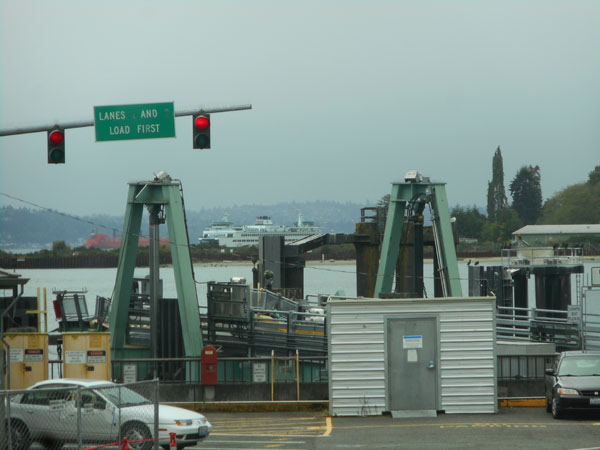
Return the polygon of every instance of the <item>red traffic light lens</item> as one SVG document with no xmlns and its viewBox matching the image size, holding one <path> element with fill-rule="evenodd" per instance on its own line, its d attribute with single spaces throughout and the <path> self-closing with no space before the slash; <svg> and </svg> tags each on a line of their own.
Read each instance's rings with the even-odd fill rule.
<svg viewBox="0 0 600 450">
<path fill-rule="evenodd" d="M 50 133 L 49 138 L 49 139 L 51 143 L 56 145 L 61 144 L 64 142 L 64 136 L 63 132 L 59 131 L 54 131 Z"/>
<path fill-rule="evenodd" d="M 205 130 L 209 128 L 210 124 L 210 122 L 208 118 L 203 116 L 198 116 L 195 120 L 195 127 L 199 130 Z"/>
</svg>

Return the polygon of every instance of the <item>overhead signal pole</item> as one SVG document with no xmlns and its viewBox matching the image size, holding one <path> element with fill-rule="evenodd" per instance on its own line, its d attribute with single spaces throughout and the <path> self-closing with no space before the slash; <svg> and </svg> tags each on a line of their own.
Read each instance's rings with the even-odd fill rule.
<svg viewBox="0 0 600 450">
<path fill-rule="evenodd" d="M 89 121 L 79 121 L 55 123 L 30 127 L 22 127 L 0 130 L 0 137 L 5 136 L 43 132 L 47 132 L 59 127 L 62 129 L 79 128 L 94 126 L 96 122 L 88 120 Z M 227 107 L 213 108 L 204 108 L 189 110 L 177 111 L 174 113 L 175 117 L 188 116 L 193 116 L 197 115 L 248 110 L 252 109 L 252 104 L 247 104 L 245 105 L 240 105 Z"/>
<path fill-rule="evenodd" d="M 160 171 L 161 176 L 135 190 L 137 185 L 131 185 L 124 229 L 125 240 L 118 260 L 126 259 L 124 255 L 131 259 L 125 274 L 120 262 L 116 283 L 124 287 L 116 294 L 123 304 L 120 309 L 128 308 L 132 277 L 135 260 L 131 255 L 138 245 L 137 240 L 130 237 L 139 235 L 142 205 L 152 204 L 150 223 L 151 236 L 150 245 L 150 291 L 152 342 L 152 354 L 155 359 L 158 353 L 157 331 L 158 327 L 158 300 L 159 272 L 158 249 L 159 241 L 158 226 L 161 222 L 162 207 L 172 216 L 168 222 L 170 235 L 176 233 L 175 242 L 171 249 L 175 266 L 182 270 L 175 270 L 184 274 L 184 281 L 176 277 L 178 296 L 188 297 L 188 310 L 180 309 L 185 339 L 185 350 L 188 355 L 197 352 L 190 337 L 193 333 L 197 342 L 202 342 L 199 320 L 196 326 L 190 325 L 197 309 L 197 301 L 190 257 L 182 256 L 177 244 L 187 247 L 189 243 L 185 229 L 182 202 L 179 196 L 180 186 L 171 182 L 170 177 Z M 66 122 L 38 126 L 0 130 L 0 137 L 40 132 L 47 132 L 48 164 L 65 164 L 65 129 L 95 126 L 96 142 L 121 140 L 175 137 L 174 117 L 193 116 L 193 148 L 210 149 L 210 114 L 253 109 L 251 104 L 216 108 L 204 108 L 174 112 L 174 102 L 146 104 L 101 106 L 94 108 L 94 121 Z M 123 330 L 118 327 L 111 327 L 111 347 L 122 348 Z M 115 305 L 120 302 L 113 300 L 113 315 L 117 314 Z M 131 233 L 127 225 L 131 222 L 135 231 Z M 126 283 L 119 283 L 120 277 L 128 279 Z M 126 316 L 115 315 L 121 319 Z"/>
</svg>

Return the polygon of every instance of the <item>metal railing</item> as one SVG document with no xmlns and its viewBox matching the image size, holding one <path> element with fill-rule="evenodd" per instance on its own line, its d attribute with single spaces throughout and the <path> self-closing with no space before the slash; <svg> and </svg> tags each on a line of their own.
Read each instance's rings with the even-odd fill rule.
<svg viewBox="0 0 600 450">
<path fill-rule="evenodd" d="M 519 247 L 511 249 L 501 249 L 501 258 L 502 266 L 543 265 L 561 265 L 580 264 L 583 259 L 583 248 L 575 247 Z"/>
<path fill-rule="evenodd" d="M 297 296 L 301 289 L 281 289 L 273 291 L 265 289 L 248 288 L 248 301 L 250 308 L 269 310 L 288 311 L 299 311 L 299 305 L 310 306 L 307 299 L 299 298 L 298 300 Z M 317 303 L 311 306 L 318 306 Z"/>
<path fill-rule="evenodd" d="M 560 310 L 552 310 L 533 308 L 520 308 L 504 306 L 497 306 L 496 325 L 497 336 L 502 339 L 541 342 L 555 342 L 558 350 L 577 349 L 586 349 L 591 350 L 600 349 L 600 314 L 591 313 L 584 310 L 579 316 L 571 316 L 570 311 Z"/>
<path fill-rule="evenodd" d="M 311 354 L 325 355 L 327 351 L 326 322 L 323 314 L 303 312 L 289 309 L 252 308 L 241 310 L 242 304 L 233 300 L 225 302 L 212 302 L 209 306 L 210 315 L 201 317 L 205 341 L 219 347 L 223 347 L 240 351 L 240 349 L 250 350 L 254 353 L 266 353 L 273 349 L 279 352 L 293 352 L 298 349 L 302 355 Z M 226 315 L 226 311 L 240 309 L 240 315 Z"/>
<path fill-rule="evenodd" d="M 535 355 L 503 355 L 497 357 L 497 372 L 498 380 L 540 380 L 544 379 L 545 373 L 545 369 L 550 367 L 553 360 L 553 356 Z"/>
<path fill-rule="evenodd" d="M 499 306 L 497 314 L 497 335 L 501 337 L 516 340 L 525 340 L 539 342 L 555 342 L 559 347 L 572 348 L 581 348 L 580 330 L 580 324 L 569 321 L 568 311 L 560 310 L 551 310 L 532 308 L 520 308 Z"/>
<path fill-rule="evenodd" d="M 327 351 L 326 326 L 325 317 L 317 303 L 302 302 L 302 307 L 296 302 L 266 290 L 249 289 L 246 285 L 220 284 L 211 286 L 211 293 L 207 307 L 199 307 L 204 341 L 218 347 L 241 349 L 250 349 L 252 353 L 264 353 L 274 349 L 280 351 L 293 352 L 297 349 L 302 353 L 325 355 Z M 150 310 L 146 297 L 139 295 L 132 295 L 128 316 L 126 335 L 126 342 L 130 345 L 149 346 L 151 343 Z M 236 299 L 247 291 L 249 300 Z M 315 313 L 312 307 L 321 311 Z"/>
<path fill-rule="evenodd" d="M 498 306 L 496 316 L 496 330 L 497 336 L 514 340 L 531 340 L 530 320 L 531 310 L 528 308 L 521 308 L 502 306 Z"/>
<path fill-rule="evenodd" d="M 303 357 L 298 354 L 294 356 L 276 356 L 273 350 L 271 356 L 249 357 L 227 357 L 219 358 L 217 362 L 217 384 L 252 383 L 260 382 L 269 383 L 316 383 L 328 381 L 327 365 L 328 357 Z M 170 377 L 164 376 L 170 373 L 193 373 L 198 375 L 197 379 L 201 379 L 201 358 L 162 358 L 154 359 L 148 358 L 112 359 L 112 375 L 113 379 L 120 382 L 125 380 L 126 375 L 135 373 L 138 380 L 151 379 L 156 370 L 162 380 L 173 382 L 187 383 L 186 377 Z"/>
<path fill-rule="evenodd" d="M 262 357 L 230 357 L 218 359 L 217 378 L 218 384 L 283 383 L 328 383 L 328 357 L 284 357 L 271 355 Z M 543 379 L 545 368 L 550 367 L 553 356 L 535 355 L 503 355 L 497 357 L 498 367 L 498 379 Z M 145 359 L 117 359 L 112 361 L 113 375 L 117 380 L 122 379 L 122 371 L 125 366 L 135 366 L 135 372 L 142 377 L 150 377 L 153 373 L 155 365 L 159 367 L 165 364 L 183 363 L 182 371 L 191 370 L 196 370 L 200 373 L 201 359 L 197 358 L 165 358 L 157 360 Z M 50 378 L 57 378 L 58 370 L 50 370 Z M 62 361 L 57 360 L 49 362 L 56 366 L 62 364 Z M 174 380 L 162 379 L 173 383 Z M 179 381 L 185 384 L 185 379 Z"/>
<path fill-rule="evenodd" d="M 583 348 L 591 350 L 600 350 L 600 314 L 590 313 L 584 313 L 585 323 L 582 332 L 582 344 Z"/>
</svg>

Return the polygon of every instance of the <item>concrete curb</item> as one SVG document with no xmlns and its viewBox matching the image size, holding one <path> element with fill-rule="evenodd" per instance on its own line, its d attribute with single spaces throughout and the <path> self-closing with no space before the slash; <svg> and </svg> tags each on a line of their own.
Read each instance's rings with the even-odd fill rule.
<svg viewBox="0 0 600 450">
<path fill-rule="evenodd" d="M 516 398 L 512 399 L 503 399 L 498 401 L 499 407 L 546 407 L 546 400 L 543 398 L 524 398 L 522 399 Z"/>
</svg>

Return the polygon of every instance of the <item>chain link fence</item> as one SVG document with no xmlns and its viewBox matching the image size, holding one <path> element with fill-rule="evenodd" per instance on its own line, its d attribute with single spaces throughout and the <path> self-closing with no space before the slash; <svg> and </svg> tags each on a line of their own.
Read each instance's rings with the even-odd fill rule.
<svg viewBox="0 0 600 450">
<path fill-rule="evenodd" d="M 0 417 L 1 429 L 0 450 L 24 450 L 32 448 L 60 449 L 64 446 L 81 448 L 91 448 L 112 443 L 115 447 L 120 448 L 125 437 L 132 450 L 148 450 L 159 445 L 168 449 L 169 439 L 154 441 L 152 436 L 158 436 L 159 387 L 157 380 L 143 382 L 123 384 L 100 382 L 85 386 L 73 384 L 48 383 L 41 388 L 16 391 L 0 391 Z"/>
</svg>

